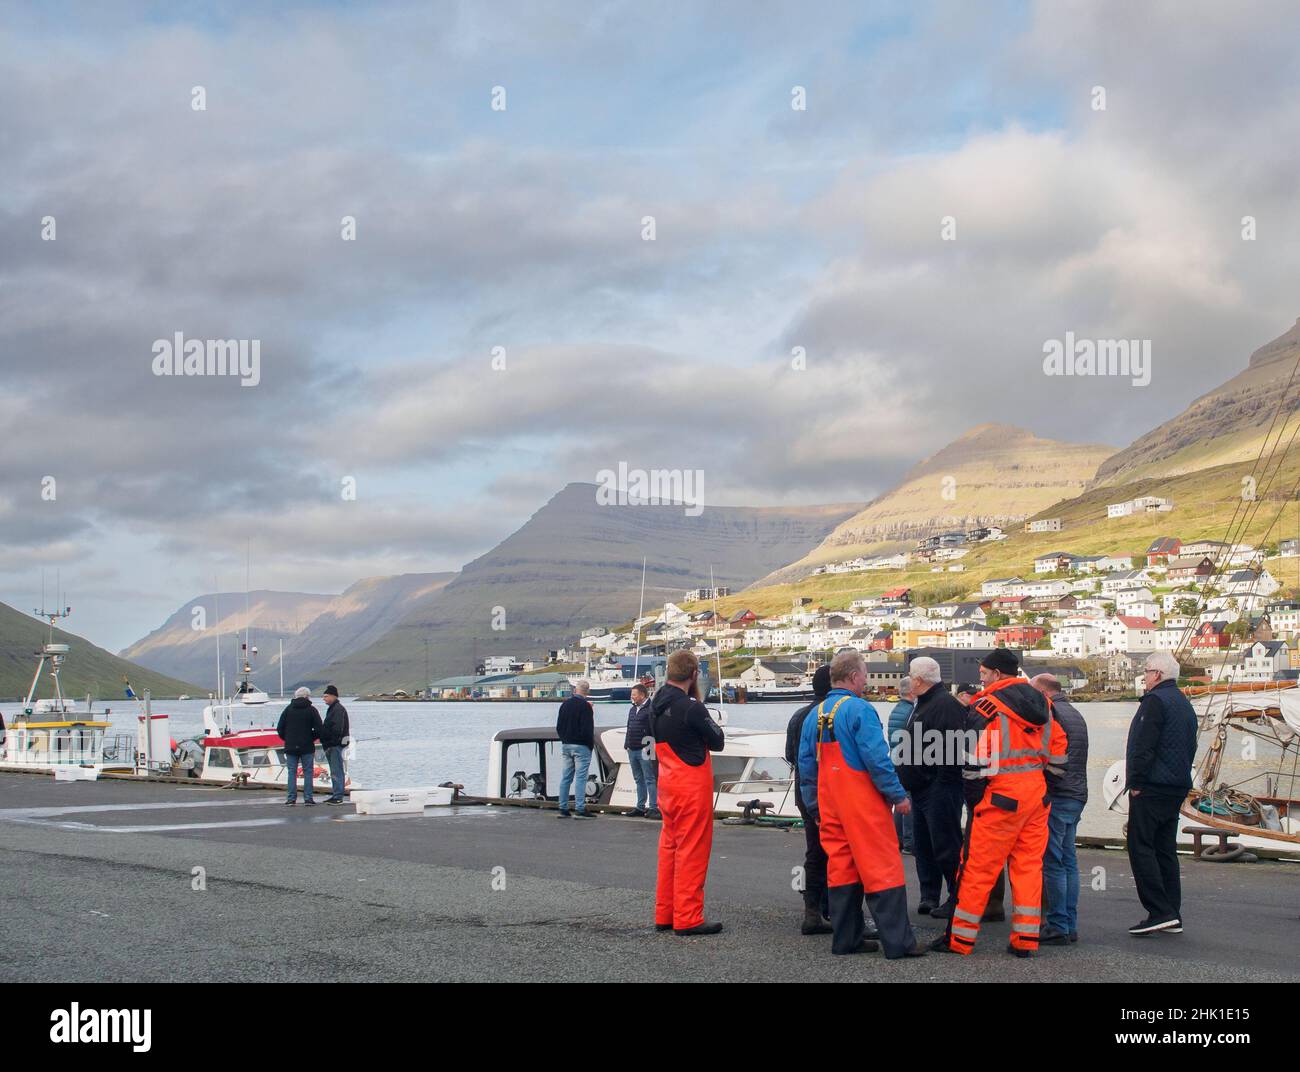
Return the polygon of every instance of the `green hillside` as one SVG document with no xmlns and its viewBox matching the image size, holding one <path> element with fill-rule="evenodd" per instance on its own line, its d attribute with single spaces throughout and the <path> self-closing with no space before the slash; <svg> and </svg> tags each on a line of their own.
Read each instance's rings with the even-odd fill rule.
<svg viewBox="0 0 1300 1072">
<path fill-rule="evenodd" d="M 76 701 L 89 694 L 97 699 L 120 699 L 124 697 L 123 675 L 127 676 L 138 695 L 149 689 L 156 698 L 173 698 L 182 694 L 202 694 L 196 686 L 142 668 L 64 630 L 54 629 L 54 641 L 71 646 L 61 671 L 61 680 L 65 696 Z M 48 640 L 48 624 L 0 602 L 0 697 L 8 703 L 25 698 L 36 666 L 35 655 Z M 51 695 L 47 669 L 36 698 L 46 698 Z"/>
<path fill-rule="evenodd" d="M 718 610 L 729 615 L 747 607 L 761 616 L 789 610 L 794 596 L 810 597 L 828 609 L 844 609 L 851 601 L 900 585 L 912 586 L 914 602 L 924 604 L 957 598 L 977 589 L 984 579 L 1032 573 L 1034 557 L 1058 550 L 1082 555 L 1107 553 L 1139 555 L 1157 536 L 1176 536 L 1186 542 L 1198 539 L 1224 539 L 1235 510 L 1241 505 L 1242 480 L 1251 474 L 1251 462 L 1220 466 L 1166 479 L 1151 479 L 1093 489 L 1034 516 L 1063 518 L 1063 531 L 1051 533 L 1013 533 L 1005 540 L 978 546 L 959 563 L 966 568 L 960 573 L 932 573 L 924 563 L 907 570 L 810 576 L 799 582 L 752 588 L 718 601 Z M 1300 479 L 1300 457 L 1287 458 L 1266 491 L 1267 480 L 1259 482 L 1257 510 L 1248 529 L 1233 534 L 1236 540 L 1259 546 L 1271 524 L 1268 543 L 1300 536 L 1300 502 L 1287 496 Z M 1173 511 L 1107 519 L 1106 505 L 1145 495 L 1157 495 L 1174 500 Z M 1271 566 L 1280 583 L 1289 588 L 1300 586 L 1300 560 L 1289 560 L 1282 576 Z M 684 610 L 707 609 L 689 605 Z"/>
</svg>

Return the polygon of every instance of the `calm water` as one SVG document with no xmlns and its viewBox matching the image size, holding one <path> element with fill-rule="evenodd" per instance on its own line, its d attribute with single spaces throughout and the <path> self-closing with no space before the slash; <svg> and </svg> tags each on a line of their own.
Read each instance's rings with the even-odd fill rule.
<svg viewBox="0 0 1300 1072">
<path fill-rule="evenodd" d="M 488 747 L 493 735 L 501 729 L 553 725 L 558 705 L 549 703 L 382 703 L 345 700 L 358 749 L 352 771 L 356 784 L 369 788 L 434 784 L 450 780 L 463 783 L 471 795 L 485 791 Z M 1128 728 L 1137 705 L 1130 703 L 1086 703 L 1078 705 L 1089 726 L 1089 804 L 1084 814 L 1084 834 L 1119 834 L 1125 816 L 1118 812 L 1106 812 L 1100 783 L 1110 765 L 1123 757 Z M 752 704 L 727 707 L 729 725 L 762 730 L 783 730 L 799 704 Z M 170 714 L 172 737 L 178 739 L 201 734 L 204 699 L 155 703 L 154 712 Z M 1257 762 L 1235 764 L 1224 772 L 1234 781 L 1259 770 L 1276 769 L 1276 750 L 1261 744 Z M 113 732 L 135 732 L 136 705 L 129 701 L 110 703 Z M 597 728 L 624 725 L 627 708 L 625 704 L 596 704 Z M 265 708 L 250 711 L 248 725 L 274 725 L 282 706 L 275 700 Z M 891 704 L 876 704 L 882 718 L 887 718 Z M 1258 791 L 1260 783 L 1244 786 Z"/>
</svg>

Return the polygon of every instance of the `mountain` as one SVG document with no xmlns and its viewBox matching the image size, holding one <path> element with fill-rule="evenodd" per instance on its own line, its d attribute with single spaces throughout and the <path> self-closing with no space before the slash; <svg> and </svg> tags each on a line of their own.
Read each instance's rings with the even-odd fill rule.
<svg viewBox="0 0 1300 1072">
<path fill-rule="evenodd" d="M 1064 498 L 1078 495 L 1096 475 L 1099 466 L 1115 451 L 1113 447 L 1071 444 L 1040 438 L 1023 429 L 999 424 L 984 424 L 974 428 L 912 468 L 897 487 L 869 503 L 863 510 L 842 522 L 811 553 L 763 578 L 760 585 L 784 584 L 807 575 L 820 564 L 905 548 L 926 536 L 951 529 L 965 529 L 981 525 L 1007 526 Z"/>
<path fill-rule="evenodd" d="M 1223 385 L 1193 401 L 1183 413 L 1142 436 L 1104 462 L 1096 473 L 1098 485 L 1124 484 L 1143 479 L 1174 476 L 1213 467 L 1255 460 L 1269 430 L 1281 391 L 1288 391 L 1287 422 L 1281 441 L 1283 449 L 1300 419 L 1295 403 L 1300 392 L 1300 375 L 1290 380 L 1300 353 L 1300 319 L 1290 330 L 1253 352 L 1246 368 Z"/>
<path fill-rule="evenodd" d="M 414 604 L 431 596 L 455 577 L 455 573 L 422 573 L 362 579 L 339 595 L 260 591 L 250 593 L 247 613 L 243 593 L 207 594 L 190 601 L 167 619 L 159 628 L 121 653 L 159 671 L 180 674 L 204 683 L 204 690 L 214 689 L 216 649 L 212 630 L 192 629 L 194 608 L 202 607 L 210 624 L 217 609 L 222 613 L 220 628 L 227 689 L 234 679 L 239 651 L 234 634 L 242 641 L 246 624 L 250 629 L 251 642 L 258 649 L 253 680 L 268 690 L 278 690 L 280 677 L 280 641 L 283 645 L 286 688 L 297 683 L 304 673 L 371 645 L 402 619 Z"/>
<path fill-rule="evenodd" d="M 711 564 L 718 584 L 742 587 L 816 546 L 839 523 L 861 508 L 855 505 L 778 508 L 705 508 L 699 517 L 687 516 L 681 506 L 603 506 L 597 503 L 595 484 L 568 484 L 511 536 L 467 566 L 444 588 L 420 601 L 395 628 L 376 643 L 309 676 L 310 682 L 332 680 L 349 693 L 420 687 L 426 680 L 426 639 L 430 678 L 473 672 L 474 662 L 489 655 L 542 656 L 550 649 L 573 644 L 584 626 L 625 623 L 636 615 L 640 593 L 642 556 L 647 556 L 646 608 L 661 606 L 665 600 L 680 601 L 686 590 L 708 584 Z M 506 627 L 494 630 L 494 617 Z"/>
<path fill-rule="evenodd" d="M 278 670 L 271 672 L 282 639 L 287 647 L 338 597 L 332 595 L 259 590 L 247 593 L 205 594 L 189 601 L 157 628 L 122 651 L 120 656 L 156 671 L 200 683 L 203 693 L 216 689 L 217 636 L 220 636 L 221 659 L 228 689 L 235 680 L 239 669 L 240 645 L 248 627 L 252 645 L 257 648 L 255 680 L 264 687 L 278 682 Z M 195 610 L 202 610 L 197 620 Z"/>
<path fill-rule="evenodd" d="M 72 700 L 83 699 L 88 693 L 98 699 L 112 700 L 124 698 L 123 676 L 128 678 L 139 696 L 149 689 L 157 698 L 173 698 L 179 695 L 202 691 L 194 685 L 150 671 L 116 656 L 80 637 L 56 628 L 53 641 L 71 646 L 59 675 L 65 696 Z M 24 699 L 36 667 L 35 655 L 49 639 L 49 625 L 0 602 L 0 697 Z M 52 696 L 47 667 L 37 698 Z"/>
<path fill-rule="evenodd" d="M 354 584 L 337 597 L 296 638 L 285 643 L 286 685 L 291 681 L 297 682 L 305 670 L 309 672 L 364 649 L 382 638 L 417 605 L 439 592 L 457 575 L 453 572 L 412 574 L 364 579 Z"/>
</svg>

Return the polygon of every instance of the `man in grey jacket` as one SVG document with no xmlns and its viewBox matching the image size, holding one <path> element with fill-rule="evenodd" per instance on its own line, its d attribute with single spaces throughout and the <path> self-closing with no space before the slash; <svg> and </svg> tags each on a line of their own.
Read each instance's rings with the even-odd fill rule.
<svg viewBox="0 0 1300 1072">
<path fill-rule="evenodd" d="M 1065 697 L 1057 678 L 1047 672 L 1031 678 L 1031 683 L 1050 702 L 1052 719 L 1067 735 L 1067 758 L 1064 773 L 1046 773 L 1049 807 L 1049 837 L 1043 865 L 1043 890 L 1047 924 L 1040 933 L 1039 945 L 1065 945 L 1078 940 L 1077 917 L 1079 878 L 1076 850 L 1077 827 L 1088 796 L 1087 776 L 1088 730 L 1083 717 Z"/>
</svg>

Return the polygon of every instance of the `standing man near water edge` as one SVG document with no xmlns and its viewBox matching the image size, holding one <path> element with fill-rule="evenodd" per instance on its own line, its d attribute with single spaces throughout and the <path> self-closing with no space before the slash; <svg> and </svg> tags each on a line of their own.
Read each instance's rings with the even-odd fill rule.
<svg viewBox="0 0 1300 1072">
<path fill-rule="evenodd" d="M 803 868 L 803 885 L 804 917 L 800 932 L 805 936 L 831 933 L 827 887 L 827 856 L 821 845 L 819 824 L 809 811 L 802 797 L 798 772 L 798 753 L 804 723 L 808 715 L 830 692 L 830 667 L 825 665 L 818 668 L 813 675 L 814 701 L 797 709 L 788 723 L 785 758 L 792 766 L 796 806 L 803 820 L 806 845 Z"/>
<path fill-rule="evenodd" d="M 911 692 L 916 698 L 914 709 L 891 753 L 912 804 L 914 852 L 920 888 L 919 914 L 947 920 L 956 902 L 962 840 L 964 738 L 969 711 L 949 692 L 936 659 L 916 656 L 909 665 Z M 936 750 L 933 743 L 940 742 L 942 747 Z M 946 885 L 947 899 L 942 897 Z"/>
<path fill-rule="evenodd" d="M 893 766 L 878 713 L 861 695 L 867 683 L 866 664 L 857 649 L 839 651 L 830 665 L 832 690 L 806 719 L 800 742 L 799 775 L 805 805 L 819 819 L 822 844 L 826 852 L 833 955 L 875 951 L 876 943 L 865 939 L 864 898 L 875 922 L 887 959 L 921 955 L 908 916 L 904 870 L 890 808 L 910 810 L 910 804 Z"/>
<path fill-rule="evenodd" d="M 889 714 L 887 735 L 892 756 L 897 755 L 897 746 L 903 730 L 915 707 L 912 678 L 904 677 L 898 687 L 899 699 Z M 914 854 L 914 812 L 895 811 L 894 816 L 901 851 L 905 854 Z"/>
<path fill-rule="evenodd" d="M 637 791 L 636 807 L 626 814 L 630 816 L 660 818 L 657 806 L 657 773 L 654 755 L 654 742 L 650 727 L 649 693 L 645 686 L 638 683 L 631 688 L 631 707 L 628 713 L 625 746 Z"/>
<path fill-rule="evenodd" d="M 1011 936 L 1007 952 L 1022 958 L 1032 957 L 1038 948 L 1041 915 L 1043 859 L 1048 839 L 1045 768 L 1064 769 L 1067 744 L 1064 731 L 1054 725 L 1046 698 L 1018 675 L 1019 661 L 1012 651 L 998 647 L 985 656 L 979 667 L 984 687 L 973 700 L 971 712 L 982 721 L 975 748 L 963 772 L 968 807 L 972 810 L 958 883 L 958 899 L 946 934 L 933 948 L 966 955 L 972 954 L 990 893 L 1005 864 L 1008 868 L 1012 899 Z"/>
<path fill-rule="evenodd" d="M 1087 775 L 1088 737 L 1087 725 L 1083 717 L 1063 695 L 1058 679 L 1052 674 L 1044 673 L 1031 678 L 1031 684 L 1044 694 L 1050 705 L 1053 719 L 1063 727 L 1067 737 L 1067 758 L 1065 770 L 1060 774 L 1046 772 L 1049 806 L 1049 839 L 1044 864 L 1044 888 L 1043 899 L 1047 925 L 1040 933 L 1039 945 L 1067 945 L 1078 940 L 1077 915 L 1079 884 L 1076 845 L 1077 831 L 1082 812 L 1088 798 Z"/>
<path fill-rule="evenodd" d="M 688 650 L 677 650 L 668 657 L 665 684 L 657 692 L 652 703 L 651 729 L 659 762 L 658 794 L 663 823 L 659 843 L 655 914 L 656 929 L 686 935 L 711 935 L 722 931 L 722 923 L 704 921 L 704 890 L 713 836 L 713 773 L 710 752 L 723 751 L 725 735 L 698 697 L 699 658 Z"/>
<path fill-rule="evenodd" d="M 1127 848 L 1138 896 L 1149 915 L 1129 929 L 1130 934 L 1141 935 L 1162 931 L 1181 934 L 1181 881 L 1176 842 L 1180 808 L 1193 784 L 1191 772 L 1197 746 L 1197 719 L 1192 705 L 1176 684 L 1181 667 L 1171 654 L 1160 652 L 1148 656 L 1144 673 L 1146 689 L 1131 725 L 1126 746 L 1126 780 L 1129 796 Z"/>
<path fill-rule="evenodd" d="M 284 741 L 287 772 L 287 805 L 295 805 L 297 797 L 297 775 L 299 764 L 303 770 L 305 806 L 314 806 L 314 760 L 315 742 L 321 738 L 323 726 L 319 713 L 310 700 L 310 691 L 304 686 L 296 690 L 290 703 L 282 712 L 277 723 L 276 733 Z"/>
<path fill-rule="evenodd" d="M 569 818 L 568 798 L 571 784 L 575 803 L 574 818 L 595 818 L 595 813 L 586 811 L 586 785 L 594 743 L 594 711 L 587 697 L 590 687 L 589 682 L 584 679 L 575 684 L 573 694 L 561 704 L 557 719 L 557 733 L 561 743 L 562 767 L 559 789 L 559 818 Z"/>
<path fill-rule="evenodd" d="M 321 743 L 325 752 L 331 775 L 332 791 L 325 803 L 333 806 L 344 803 L 345 775 L 343 752 L 350 740 L 350 723 L 347 709 L 339 701 L 337 688 L 331 684 L 324 689 L 323 698 L 327 706 L 327 713 L 323 723 Z"/>
</svg>

